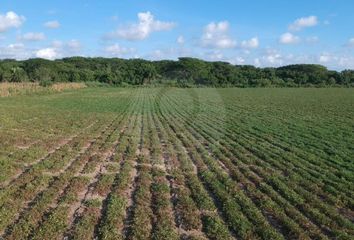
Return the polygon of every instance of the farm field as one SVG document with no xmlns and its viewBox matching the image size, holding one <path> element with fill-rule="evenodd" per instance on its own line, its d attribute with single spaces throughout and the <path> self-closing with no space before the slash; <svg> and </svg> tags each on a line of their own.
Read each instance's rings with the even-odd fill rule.
<svg viewBox="0 0 354 240">
<path fill-rule="evenodd" d="M 0 98 L 0 239 L 232 239 L 354 239 L 354 90 L 349 88 L 309 89 L 241 89 L 193 88 L 189 89 L 167 88 L 86 88 L 78 90 L 49 94 Z"/>
</svg>

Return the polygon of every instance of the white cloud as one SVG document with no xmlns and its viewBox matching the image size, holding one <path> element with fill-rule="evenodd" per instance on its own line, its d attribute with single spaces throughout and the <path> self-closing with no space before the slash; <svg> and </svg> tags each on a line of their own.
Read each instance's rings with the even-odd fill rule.
<svg viewBox="0 0 354 240">
<path fill-rule="evenodd" d="M 349 54 L 343 53 L 335 53 L 326 52 L 319 54 L 315 59 L 311 59 L 310 63 L 317 62 L 326 66 L 333 69 L 339 69 L 337 70 L 348 69 L 354 69 L 354 57 Z"/>
<path fill-rule="evenodd" d="M 118 44 L 112 44 L 114 45 L 107 46 L 104 50 L 104 51 L 107 55 L 117 57 L 121 57 L 127 54 L 130 54 L 135 52 L 135 49 L 131 48 L 122 47 Z"/>
<path fill-rule="evenodd" d="M 334 63 L 338 63 L 339 67 L 343 69 L 343 68 L 346 69 L 354 69 L 354 57 L 352 56 L 341 56 L 343 57 L 339 57 L 337 61 Z"/>
<path fill-rule="evenodd" d="M 179 36 L 177 39 L 177 43 L 180 44 L 184 44 L 185 42 L 185 40 L 183 36 Z"/>
<path fill-rule="evenodd" d="M 27 59 L 31 57 L 31 52 L 27 50 L 24 44 L 20 43 L 13 43 L 15 44 L 10 44 L 6 46 L 0 46 L 0 58 L 3 59 L 16 59 L 20 60 Z"/>
<path fill-rule="evenodd" d="M 210 51 L 204 52 L 200 55 L 194 55 L 195 57 L 203 59 L 209 61 L 216 61 L 227 62 L 231 64 L 242 65 L 246 64 L 248 61 L 248 60 L 247 56 L 243 56 L 240 52 L 236 55 L 231 54 L 231 56 L 229 53 L 225 53 L 222 49 L 216 49 Z"/>
<path fill-rule="evenodd" d="M 165 53 L 167 53 L 163 50 L 157 49 L 155 50 L 151 53 L 150 54 L 149 58 L 155 60 L 160 60 L 164 58 L 165 57 Z"/>
<path fill-rule="evenodd" d="M 283 65 L 285 61 L 284 62 L 284 57 L 277 49 L 267 48 L 269 49 L 265 49 L 265 50 L 261 55 L 256 57 L 253 62 L 255 65 L 259 67 L 262 66 L 262 67 L 269 66 L 275 67 Z"/>
<path fill-rule="evenodd" d="M 266 61 L 271 64 L 274 65 L 281 65 L 283 64 L 282 57 L 280 54 L 271 54 L 273 55 L 269 55 L 265 57 Z"/>
<path fill-rule="evenodd" d="M 183 56 L 190 56 L 193 54 L 183 54 L 185 49 L 181 48 L 168 47 L 168 48 L 155 49 L 148 53 L 144 56 L 142 57 L 144 58 L 152 60 L 172 59 L 176 60 L 178 57 Z"/>
<path fill-rule="evenodd" d="M 45 23 L 44 24 L 44 25 L 46 28 L 55 29 L 59 28 L 61 25 L 59 22 L 60 21 L 55 20 L 53 21 L 49 21 Z"/>
<path fill-rule="evenodd" d="M 354 47 L 354 37 L 350 39 L 349 38 L 347 45 L 347 46 L 352 47 Z"/>
<path fill-rule="evenodd" d="M 194 52 L 193 49 L 186 48 L 182 47 L 169 47 L 165 48 L 155 49 L 141 56 L 141 57 L 152 60 L 172 59 L 176 60 L 180 57 L 184 57 L 188 56 L 201 58 L 205 56 L 200 52 Z"/>
<path fill-rule="evenodd" d="M 218 50 L 214 50 L 216 51 L 209 52 L 205 54 L 205 56 L 207 60 L 216 61 L 220 61 L 225 59 L 224 55 Z"/>
<path fill-rule="evenodd" d="M 45 33 L 40 33 L 30 32 L 28 33 L 27 33 L 19 37 L 20 40 L 31 41 L 41 41 L 45 39 L 46 38 L 44 34 Z"/>
<path fill-rule="evenodd" d="M 232 60 L 231 63 L 234 64 L 240 65 L 244 65 L 246 61 L 243 57 L 236 57 L 236 59 Z"/>
<path fill-rule="evenodd" d="M 260 67 L 261 66 L 261 62 L 259 58 L 255 58 L 254 60 L 254 64 L 256 67 Z"/>
<path fill-rule="evenodd" d="M 289 30 L 292 31 L 299 31 L 303 29 L 303 28 L 316 26 L 318 24 L 318 20 L 316 16 L 311 16 L 307 17 L 304 17 L 297 19 L 290 25 L 289 26 Z"/>
<path fill-rule="evenodd" d="M 82 46 L 80 41 L 73 39 L 75 40 L 70 40 L 70 41 L 66 43 L 66 47 L 69 48 L 67 49 L 73 52 L 77 52 L 80 51 Z"/>
<path fill-rule="evenodd" d="M 201 39 L 201 45 L 204 47 L 220 49 L 234 48 L 236 45 L 236 41 L 232 39 L 229 35 L 229 23 L 226 21 L 216 23 L 214 22 L 209 23 L 204 29 L 204 32 Z"/>
<path fill-rule="evenodd" d="M 16 43 L 14 44 L 10 44 L 8 45 L 8 49 L 23 49 L 25 47 L 24 44 L 20 43 Z"/>
<path fill-rule="evenodd" d="M 74 39 L 67 42 L 63 42 L 58 40 L 56 40 L 51 43 L 51 47 L 53 48 L 60 49 L 67 49 L 71 51 L 78 51 L 80 50 L 82 46 L 80 41 Z"/>
<path fill-rule="evenodd" d="M 170 30 L 174 28 L 176 24 L 172 22 L 166 22 L 155 20 L 154 15 L 149 12 L 142 12 L 138 13 L 138 23 L 133 24 L 118 28 L 115 32 L 108 34 L 108 38 L 120 38 L 132 41 L 139 40 L 143 40 L 149 37 L 151 33 L 161 31 L 166 31 Z"/>
<path fill-rule="evenodd" d="M 82 45 L 80 41 L 74 39 L 67 42 L 57 41 L 53 41 L 50 48 L 54 48 L 57 53 L 57 58 L 66 57 L 76 55 L 80 55 L 81 49 L 82 49 Z"/>
<path fill-rule="evenodd" d="M 25 20 L 25 17 L 17 15 L 15 12 L 11 11 L 9 11 L 4 15 L 0 14 L 0 32 L 4 32 L 11 28 L 18 28 L 22 25 Z"/>
<path fill-rule="evenodd" d="M 241 47 L 244 48 L 258 48 L 259 44 L 259 41 L 257 37 L 253 37 L 255 38 L 251 38 L 250 40 L 246 40 L 241 42 Z"/>
<path fill-rule="evenodd" d="M 252 59 L 248 59 L 245 64 L 250 63 L 256 66 L 261 67 L 276 67 L 293 64 L 320 64 L 325 66 L 331 69 L 343 70 L 344 69 L 354 69 L 354 57 L 347 53 L 338 53 L 324 52 L 316 54 L 285 54 L 276 49 L 269 48 L 264 51 L 259 54 L 261 55 L 256 56 Z"/>
<path fill-rule="evenodd" d="M 57 40 L 52 42 L 50 46 L 46 47 L 47 48 L 38 49 L 34 51 L 34 55 L 35 57 L 47 59 L 51 60 L 66 57 L 75 56 L 79 56 L 81 51 L 82 46 L 80 42 L 80 41 L 74 39 L 67 42 L 57 41 Z"/>
<path fill-rule="evenodd" d="M 326 63 L 330 62 L 332 58 L 328 53 L 323 53 L 325 54 L 321 54 L 318 58 L 318 61 L 321 63 Z"/>
<path fill-rule="evenodd" d="M 295 44 L 299 42 L 300 40 L 300 38 L 298 36 L 294 35 L 293 34 L 288 32 L 289 33 L 285 33 L 280 36 L 279 42 L 283 44 Z"/>
<path fill-rule="evenodd" d="M 43 48 L 45 49 L 41 49 L 37 51 L 36 51 L 35 55 L 37 56 L 35 57 L 42 58 L 52 60 L 58 58 L 58 53 L 56 49 L 54 48 Z"/>
</svg>

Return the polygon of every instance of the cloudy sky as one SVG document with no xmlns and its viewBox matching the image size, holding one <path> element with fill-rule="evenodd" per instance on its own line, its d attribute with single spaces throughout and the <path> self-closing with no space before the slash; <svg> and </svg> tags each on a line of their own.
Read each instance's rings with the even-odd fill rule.
<svg viewBox="0 0 354 240">
<path fill-rule="evenodd" d="M 62 0 L 54 1 L 32 0 L 1 0 L 0 9 L 0 59 L 9 58 L 24 59 L 37 57 L 53 59 L 71 56 L 92 56 L 157 59 L 176 59 L 182 56 L 198 57 L 207 60 L 227 61 L 236 64 L 250 64 L 258 66 L 277 66 L 296 63 L 318 63 L 337 70 L 349 68 L 354 69 L 354 0 L 348 0 L 224 0 L 103 0 Z"/>
</svg>

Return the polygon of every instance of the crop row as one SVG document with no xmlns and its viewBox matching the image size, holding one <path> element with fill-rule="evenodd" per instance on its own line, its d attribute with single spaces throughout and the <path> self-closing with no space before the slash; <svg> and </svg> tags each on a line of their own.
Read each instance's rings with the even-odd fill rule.
<svg viewBox="0 0 354 240">
<path fill-rule="evenodd" d="M 205 126 L 198 126 L 194 128 L 197 130 L 194 130 L 195 134 L 202 132 L 205 127 L 206 124 L 203 125 Z M 174 106 L 170 105 L 168 108 L 169 111 L 170 109 L 170 113 L 169 114 L 178 112 L 182 108 L 177 109 L 173 109 Z M 338 221 L 341 221 L 345 223 L 346 222 L 346 227 L 347 225 L 349 229 L 347 230 L 351 229 L 350 224 L 348 221 L 347 223 L 345 219 L 344 221 L 342 218 L 332 218 Z M 217 125 L 216 123 L 212 123 L 211 118 L 210 119 L 206 119 L 203 121 L 200 122 L 209 123 L 214 126 L 218 126 Z M 230 149 L 234 150 L 236 151 L 232 153 L 236 155 L 238 150 L 239 152 L 239 148 L 235 148 L 234 146 L 228 148 L 226 149 Z M 216 149 L 220 147 L 221 146 L 208 146 L 215 150 Z M 323 224 L 328 224 L 325 219 L 322 218 Z M 184 121 L 184 122 L 187 126 L 188 124 L 193 125 L 193 123 L 187 123 L 187 121 Z M 208 142 L 211 140 L 209 136 L 207 143 Z M 345 236 L 347 234 L 342 232 L 344 235 Z M 284 193 L 285 196 L 288 193 Z M 335 232 L 335 234 L 338 234 L 338 232 Z M 313 207 L 316 207 L 314 204 Z M 267 168 L 263 168 L 263 169 L 267 169 Z M 309 209 L 307 210 L 311 210 L 313 209 Z M 338 225 L 336 226 L 338 227 L 340 226 Z M 243 157 L 244 159 L 244 156 L 240 156 Z M 268 168 L 268 169 L 272 169 L 270 168 Z M 219 139 L 218 141 L 220 141 Z M 240 155 L 239 153 L 238 155 Z M 258 167 L 257 169 L 259 169 Z M 296 204 L 295 202 L 294 204 Z M 340 223 L 342 222 L 338 222 Z M 333 225 L 335 226 L 337 225 Z M 266 176 L 267 178 L 267 175 Z"/>
</svg>

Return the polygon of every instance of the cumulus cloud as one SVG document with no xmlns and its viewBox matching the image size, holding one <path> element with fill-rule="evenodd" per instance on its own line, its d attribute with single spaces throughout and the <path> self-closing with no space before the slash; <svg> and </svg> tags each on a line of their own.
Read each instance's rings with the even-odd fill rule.
<svg viewBox="0 0 354 240">
<path fill-rule="evenodd" d="M 15 12 L 11 11 L 10 11 L 5 14 L 4 15 L 0 14 L 0 32 L 4 32 L 11 28 L 18 28 L 22 25 L 25 20 L 25 17 L 17 15 Z"/>
<path fill-rule="evenodd" d="M 251 38 L 250 40 L 246 40 L 241 42 L 241 47 L 244 48 L 258 48 L 259 46 L 259 41 L 257 37 L 253 37 L 255 38 Z"/>
<path fill-rule="evenodd" d="M 58 58 L 58 54 L 59 55 L 56 49 L 54 48 L 43 48 L 45 49 L 41 49 L 37 51 L 36 51 L 35 55 L 37 56 L 35 57 L 42 58 L 52 60 Z"/>
<path fill-rule="evenodd" d="M 327 63 L 331 61 L 331 55 L 328 54 L 328 53 L 324 53 L 322 54 L 318 57 L 318 61 L 321 63 Z"/>
<path fill-rule="evenodd" d="M 253 63 L 256 67 L 260 67 L 261 65 L 261 60 L 259 58 L 255 58 L 253 62 Z"/>
<path fill-rule="evenodd" d="M 220 61 L 225 59 L 225 58 L 223 54 L 220 50 L 216 50 L 209 52 L 205 53 L 204 59 L 205 57 L 207 60 L 216 61 Z"/>
<path fill-rule="evenodd" d="M 284 57 L 281 52 L 280 52 L 276 49 L 271 48 L 267 48 L 258 53 L 260 54 L 256 56 L 253 57 L 255 58 L 250 58 L 250 64 L 253 64 L 258 67 L 269 67 L 269 66 L 273 67 L 277 67 L 282 65 L 285 63 L 284 58 Z"/>
<path fill-rule="evenodd" d="M 240 65 L 244 65 L 246 63 L 246 59 L 242 57 L 236 57 L 235 59 L 231 59 L 230 63 L 233 64 Z"/>
<path fill-rule="evenodd" d="M 6 46 L 0 46 L 0 58 L 3 59 L 16 59 L 20 60 L 27 59 L 31 57 L 31 52 L 27 50 L 24 44 L 22 43 L 13 43 L 15 44 L 10 44 Z"/>
<path fill-rule="evenodd" d="M 285 33 L 280 36 L 279 42 L 283 44 L 295 44 L 299 42 L 300 40 L 301 39 L 297 36 L 293 34 L 288 32 L 289 33 Z"/>
<path fill-rule="evenodd" d="M 40 58 L 48 59 L 51 60 L 66 57 L 72 56 L 76 56 L 80 55 L 82 46 L 80 42 L 80 41 L 74 39 L 67 42 L 57 41 L 53 41 L 50 46 L 45 48 L 39 49 L 34 52 L 34 56 Z"/>
<path fill-rule="evenodd" d="M 210 23 L 204 28 L 204 32 L 201 38 L 201 45 L 204 47 L 220 49 L 234 48 L 236 45 L 236 41 L 232 39 L 229 35 L 229 23 L 226 21 L 222 21 L 217 23 L 213 22 Z"/>
<path fill-rule="evenodd" d="M 304 28 L 316 26 L 318 24 L 318 20 L 316 16 L 310 16 L 306 17 L 303 17 L 295 20 L 293 23 L 289 25 L 289 30 L 292 31 L 299 31 L 303 29 Z"/>
<path fill-rule="evenodd" d="M 313 56 L 304 54 L 285 54 L 276 49 L 269 48 L 262 52 L 261 55 L 256 57 L 253 62 L 258 66 L 265 67 L 277 67 L 286 65 L 295 64 L 317 63 L 317 61 Z"/>
<path fill-rule="evenodd" d="M 28 41 L 41 41 L 45 39 L 46 38 L 44 33 L 40 33 L 30 32 L 28 33 L 26 33 L 18 38 L 21 40 Z"/>
<path fill-rule="evenodd" d="M 119 28 L 114 32 L 108 34 L 107 38 L 120 38 L 131 41 L 143 40 L 149 37 L 153 32 L 166 31 L 170 30 L 174 28 L 176 24 L 172 22 L 166 22 L 160 21 L 155 19 L 154 15 L 150 11 L 146 12 L 142 12 L 138 13 L 138 22 L 133 24 L 127 25 Z"/>
<path fill-rule="evenodd" d="M 268 63 L 274 66 L 279 66 L 283 64 L 282 56 L 278 53 L 274 54 L 272 54 L 265 57 L 264 58 Z"/>
<path fill-rule="evenodd" d="M 351 53 L 339 52 L 325 52 L 310 54 L 305 53 L 303 54 L 285 54 L 277 49 L 269 48 L 259 52 L 259 55 L 253 56 L 253 58 L 246 59 L 246 64 L 248 63 L 256 65 L 258 67 L 276 67 L 293 64 L 320 64 L 325 66 L 331 69 L 343 70 L 344 69 L 354 69 L 354 57 L 349 54 Z"/>
<path fill-rule="evenodd" d="M 105 47 L 104 52 L 108 55 L 114 57 L 121 57 L 125 55 L 134 53 L 135 51 L 135 49 L 133 48 L 129 48 L 123 47 L 118 44 L 115 44 Z"/>
<path fill-rule="evenodd" d="M 184 44 L 185 42 L 185 40 L 183 36 L 179 36 L 177 39 L 177 43 L 180 44 Z"/>
<path fill-rule="evenodd" d="M 49 21 L 45 23 L 44 24 L 44 25 L 46 28 L 55 29 L 59 28 L 61 25 L 59 22 L 60 21 L 55 20 L 53 21 Z"/>
<path fill-rule="evenodd" d="M 354 69 L 354 58 L 352 55 L 344 53 L 336 53 L 324 52 L 320 54 L 312 61 L 316 61 L 320 64 L 322 64 L 328 67 L 336 69 Z"/>
<path fill-rule="evenodd" d="M 344 69 L 354 69 L 354 57 L 348 52 L 327 52 L 308 54 L 309 53 L 300 54 L 287 54 L 277 49 L 271 48 L 268 48 L 259 50 L 256 55 L 243 55 L 241 51 L 235 56 L 226 56 L 219 50 L 211 51 L 207 52 L 203 55 L 198 56 L 206 60 L 219 61 L 223 61 L 228 62 L 232 64 L 252 64 L 258 67 L 276 67 L 293 64 L 320 64 L 325 66 L 331 69 L 343 70 Z"/>
</svg>

